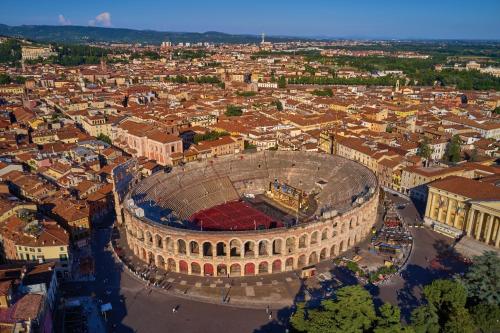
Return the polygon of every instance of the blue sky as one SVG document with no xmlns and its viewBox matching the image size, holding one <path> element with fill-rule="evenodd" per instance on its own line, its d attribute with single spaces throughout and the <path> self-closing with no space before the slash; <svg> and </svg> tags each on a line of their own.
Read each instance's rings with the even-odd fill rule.
<svg viewBox="0 0 500 333">
<path fill-rule="evenodd" d="M 276 35 L 346 37 L 379 38 L 421 38 L 500 39 L 500 0 L 329 0 L 249 0 L 245 1 L 237 0 L 99 0 L 0 0 L 0 23 L 12 25 L 29 24 L 59 25 L 63 24 L 104 26 L 165 31 L 219 31 L 231 33 L 244 33 Z"/>
</svg>

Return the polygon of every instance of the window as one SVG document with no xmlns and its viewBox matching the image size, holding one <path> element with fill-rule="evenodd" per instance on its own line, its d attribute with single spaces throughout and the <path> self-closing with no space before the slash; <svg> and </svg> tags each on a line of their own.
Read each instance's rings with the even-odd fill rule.
<svg viewBox="0 0 500 333">
<path fill-rule="evenodd" d="M 38 248 L 37 251 L 40 252 L 41 252 L 41 248 Z"/>
<path fill-rule="evenodd" d="M 172 153 L 175 152 L 175 146 L 171 146 L 171 151 Z"/>
<path fill-rule="evenodd" d="M 60 251 L 64 251 L 64 247 L 60 247 Z"/>
<path fill-rule="evenodd" d="M 66 261 L 68 259 L 67 254 L 60 254 L 60 256 L 59 256 L 61 261 Z"/>
</svg>

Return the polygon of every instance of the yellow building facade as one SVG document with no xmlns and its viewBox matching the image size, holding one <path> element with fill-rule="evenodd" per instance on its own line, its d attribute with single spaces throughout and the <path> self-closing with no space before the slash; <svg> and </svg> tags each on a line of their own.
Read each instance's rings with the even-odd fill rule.
<svg viewBox="0 0 500 333">
<path fill-rule="evenodd" d="M 461 177 L 449 177 L 429 185 L 429 191 L 424 220 L 427 224 L 432 225 L 435 230 L 454 237 L 465 235 L 496 248 L 500 248 L 500 202 L 499 189 L 494 185 L 474 180 Z"/>
</svg>

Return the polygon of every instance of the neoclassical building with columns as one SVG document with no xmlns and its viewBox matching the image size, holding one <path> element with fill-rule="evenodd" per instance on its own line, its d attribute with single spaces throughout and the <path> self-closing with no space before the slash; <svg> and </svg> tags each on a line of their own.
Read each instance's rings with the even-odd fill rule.
<svg viewBox="0 0 500 333">
<path fill-rule="evenodd" d="M 130 192 L 122 205 L 127 242 L 130 248 L 139 259 L 170 271 L 199 276 L 246 276 L 277 273 L 299 269 L 339 255 L 369 235 L 376 220 L 379 201 L 379 190 L 376 176 L 362 165 L 337 156 L 299 152 L 275 152 L 265 151 L 252 154 L 246 154 L 186 165 L 184 169 L 176 168 L 170 173 L 160 173 L 147 178 L 137 184 Z M 189 218 L 197 212 L 215 207 L 223 207 L 228 203 L 260 195 L 268 189 L 271 182 L 278 178 L 289 185 L 302 189 L 315 198 L 308 214 L 298 213 L 299 222 L 253 227 L 245 229 L 243 224 L 239 229 L 234 228 L 234 224 L 210 229 L 208 225 L 193 225 Z M 170 211 L 169 217 L 156 213 Z"/>
<path fill-rule="evenodd" d="M 428 185 L 428 198 L 425 213 L 425 222 L 437 231 L 441 232 L 453 237 L 459 237 L 463 235 L 473 238 L 488 245 L 496 248 L 500 248 L 500 187 L 496 186 L 495 182 L 487 179 L 481 180 L 477 180 L 456 176 L 451 176 L 444 179 L 433 182 Z"/>
</svg>

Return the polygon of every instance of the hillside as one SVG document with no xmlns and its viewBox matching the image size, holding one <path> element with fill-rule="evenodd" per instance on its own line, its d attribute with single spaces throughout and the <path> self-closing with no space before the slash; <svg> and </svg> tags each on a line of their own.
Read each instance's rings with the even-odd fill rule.
<svg viewBox="0 0 500 333">
<path fill-rule="evenodd" d="M 106 42 L 125 43 L 136 43 L 159 44 L 164 41 L 170 41 L 175 43 L 184 42 L 189 42 L 193 43 L 202 42 L 225 43 L 256 43 L 260 42 L 260 36 L 254 35 L 237 35 L 211 31 L 202 33 L 188 32 L 164 32 L 148 30 L 138 30 L 118 28 L 109 28 L 82 26 L 61 26 L 39 25 L 31 25 L 11 26 L 0 24 L 0 35 L 23 38 L 38 41 L 49 42 L 72 43 Z M 265 39 L 272 42 L 282 42 L 287 41 L 300 40 L 300 38 L 270 36 Z"/>
</svg>

